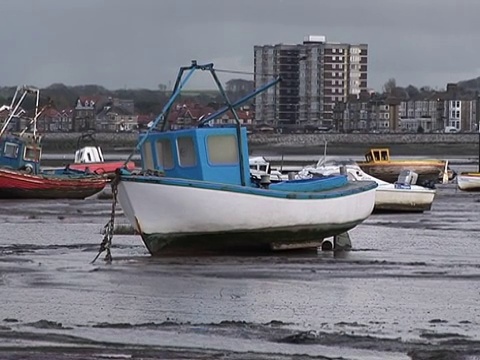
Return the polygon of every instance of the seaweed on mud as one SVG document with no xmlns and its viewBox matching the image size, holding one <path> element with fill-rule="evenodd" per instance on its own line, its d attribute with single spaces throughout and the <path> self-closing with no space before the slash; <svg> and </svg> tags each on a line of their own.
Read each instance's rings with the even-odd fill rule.
<svg viewBox="0 0 480 360">
<path fill-rule="evenodd" d="M 27 326 L 33 327 L 39 329 L 47 329 L 64 330 L 73 329 L 70 327 L 66 327 L 61 323 L 42 319 L 36 322 L 24 324 Z"/>
<path fill-rule="evenodd" d="M 3 319 L 3 322 L 10 323 L 18 323 L 19 321 L 18 319 L 12 318 L 7 318 Z"/>
<path fill-rule="evenodd" d="M 420 334 L 420 337 L 428 339 L 437 339 L 456 338 L 468 338 L 464 335 L 463 335 L 455 333 L 446 333 L 428 332 L 422 332 L 424 333 Z"/>
</svg>

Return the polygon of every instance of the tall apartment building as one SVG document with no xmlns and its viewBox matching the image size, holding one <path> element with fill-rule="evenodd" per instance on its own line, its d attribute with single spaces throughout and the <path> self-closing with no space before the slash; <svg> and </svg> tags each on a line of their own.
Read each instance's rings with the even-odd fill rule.
<svg viewBox="0 0 480 360">
<path fill-rule="evenodd" d="M 262 93 L 255 98 L 255 110 L 257 124 L 259 122 L 277 126 L 287 125 L 296 123 L 298 110 L 299 98 L 299 65 L 300 45 L 290 45 L 278 44 L 276 45 L 254 46 L 254 77 L 255 89 L 272 80 L 273 77 L 279 76 L 283 79 L 277 86 L 273 87 Z"/>
<path fill-rule="evenodd" d="M 282 80 L 279 85 L 269 90 L 255 99 L 256 121 L 273 124 L 280 127 L 284 126 L 305 125 L 333 126 L 333 111 L 336 104 L 346 102 L 349 95 L 358 95 L 363 91 L 367 91 L 367 68 L 368 46 L 364 44 L 355 45 L 340 43 L 327 42 L 325 36 L 307 36 L 302 44 L 292 45 L 281 44 L 258 46 L 254 46 L 254 56 L 255 88 L 269 80 L 274 76 L 280 76 Z"/>
</svg>

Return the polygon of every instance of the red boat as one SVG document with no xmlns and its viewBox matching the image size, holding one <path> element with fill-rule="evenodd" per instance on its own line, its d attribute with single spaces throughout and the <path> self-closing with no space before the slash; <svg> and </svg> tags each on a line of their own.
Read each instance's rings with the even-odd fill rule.
<svg viewBox="0 0 480 360">
<path fill-rule="evenodd" d="M 41 199 L 83 199 L 101 191 L 109 181 L 107 177 L 66 168 L 56 169 L 48 172 L 40 170 L 41 146 L 41 138 L 36 130 L 36 123 L 39 115 L 50 106 L 50 102 L 40 110 L 38 106 L 39 102 L 39 90 L 31 87 L 18 87 L 9 107 L 9 115 L 0 130 L 0 198 L 18 199 L 16 198 Z M 25 117 L 24 112 L 19 111 L 20 105 L 29 93 L 35 95 L 35 115 L 31 118 Z M 14 119 L 18 121 L 26 119 L 27 127 L 19 133 L 13 132 L 12 124 Z M 30 126 L 34 127 L 30 133 Z"/>
<path fill-rule="evenodd" d="M 68 168 L 73 170 L 103 175 L 104 174 L 114 174 L 117 169 L 121 168 L 125 168 L 132 171 L 135 167 L 135 162 L 129 162 L 124 166 L 124 161 L 107 161 L 105 162 L 83 163 L 73 163 L 68 165 Z"/>
<path fill-rule="evenodd" d="M 88 173 L 103 174 L 108 174 L 113 175 L 118 168 L 125 168 L 132 171 L 135 167 L 135 164 L 132 160 L 126 163 L 123 161 L 105 161 L 102 150 L 97 144 L 91 132 L 80 136 L 77 142 L 77 149 L 74 155 L 74 163 L 69 164 L 67 168 Z M 93 143 L 89 145 L 85 145 L 86 140 Z"/>
<path fill-rule="evenodd" d="M 0 169 L 0 198 L 5 199 L 16 199 L 20 198 L 37 199 L 83 199 L 99 192 L 104 188 L 108 181 L 107 177 L 103 177 L 96 175 L 86 175 L 84 173 L 66 170 L 62 173 L 48 174 L 30 174 L 23 171 L 6 169 Z"/>
</svg>

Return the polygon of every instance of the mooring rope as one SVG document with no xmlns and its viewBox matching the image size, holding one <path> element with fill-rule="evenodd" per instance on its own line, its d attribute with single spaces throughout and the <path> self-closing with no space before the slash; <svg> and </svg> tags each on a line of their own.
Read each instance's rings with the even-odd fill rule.
<svg viewBox="0 0 480 360">
<path fill-rule="evenodd" d="M 111 248 L 112 240 L 114 234 L 115 222 L 115 212 L 117 203 L 118 185 L 120 179 L 120 175 L 121 169 L 117 169 L 114 177 L 111 184 L 112 192 L 112 202 L 111 215 L 110 219 L 104 227 L 104 236 L 102 241 L 100 245 L 98 253 L 91 263 L 93 264 L 98 258 L 102 252 L 106 251 L 105 260 L 108 264 L 112 262 Z"/>
</svg>

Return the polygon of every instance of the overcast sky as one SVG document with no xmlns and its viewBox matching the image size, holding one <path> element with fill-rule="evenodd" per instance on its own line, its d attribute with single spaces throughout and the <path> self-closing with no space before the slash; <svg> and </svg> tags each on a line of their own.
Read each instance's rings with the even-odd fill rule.
<svg viewBox="0 0 480 360">
<path fill-rule="evenodd" d="M 409 84 L 444 88 L 447 82 L 455 82 L 480 76 L 480 0 L 0 0 L 0 43 L 1 47 L 0 86 L 28 84 L 41 87 L 60 82 L 68 85 L 99 84 L 111 89 L 124 88 L 156 88 L 159 83 L 173 82 L 179 66 L 188 65 L 191 59 L 197 59 L 201 62 L 213 62 L 217 68 L 253 71 L 253 45 L 284 43 L 301 43 L 306 34 L 325 35 L 327 40 L 354 43 L 367 43 L 369 47 L 368 87 L 380 90 L 385 81 L 393 77 L 401 87 Z M 194 88 L 213 88 L 209 78 L 201 75 L 191 83 Z M 222 81 L 239 75 L 224 75 Z"/>
</svg>

